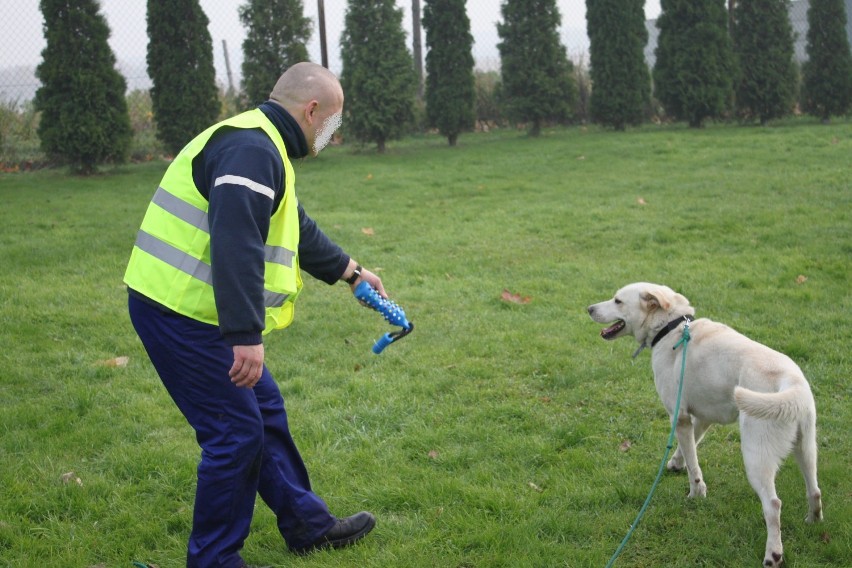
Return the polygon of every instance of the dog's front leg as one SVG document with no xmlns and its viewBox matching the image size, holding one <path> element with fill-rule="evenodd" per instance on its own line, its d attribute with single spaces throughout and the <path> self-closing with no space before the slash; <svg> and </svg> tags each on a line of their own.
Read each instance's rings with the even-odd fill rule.
<svg viewBox="0 0 852 568">
<path fill-rule="evenodd" d="M 689 497 L 706 497 L 706 485 L 704 482 L 702 472 L 698 463 L 695 433 L 691 417 L 687 414 L 682 414 L 677 419 L 676 430 L 676 434 L 678 442 L 678 448 L 686 465 L 687 471 L 689 476 L 690 488 Z"/>
<path fill-rule="evenodd" d="M 693 417 L 692 419 L 693 433 L 693 438 L 697 455 L 697 448 L 704 436 L 706 432 L 712 424 L 708 422 L 704 422 L 697 418 Z M 667 470 L 674 472 L 681 472 L 685 467 L 685 460 L 679 443 L 672 457 L 667 464 Z"/>
</svg>

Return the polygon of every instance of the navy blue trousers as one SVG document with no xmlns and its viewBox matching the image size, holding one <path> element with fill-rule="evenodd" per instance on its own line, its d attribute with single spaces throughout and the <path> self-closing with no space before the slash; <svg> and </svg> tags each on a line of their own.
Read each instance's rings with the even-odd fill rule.
<svg viewBox="0 0 852 568">
<path fill-rule="evenodd" d="M 269 370 L 264 366 L 262 377 L 253 389 L 239 388 L 231 383 L 228 373 L 233 363 L 233 348 L 222 340 L 218 327 L 173 314 L 169 314 L 131 295 L 128 303 L 131 321 L 166 389 L 196 434 L 202 455 L 198 467 L 192 531 L 188 542 L 187 564 L 189 568 L 237 568 L 244 565 L 239 553 L 249 533 L 257 493 L 276 515 L 278 528 L 288 546 L 297 548 L 309 545 L 321 538 L 335 523 L 324 501 L 312 491 L 307 471 L 290 433 L 282 395 Z"/>
</svg>

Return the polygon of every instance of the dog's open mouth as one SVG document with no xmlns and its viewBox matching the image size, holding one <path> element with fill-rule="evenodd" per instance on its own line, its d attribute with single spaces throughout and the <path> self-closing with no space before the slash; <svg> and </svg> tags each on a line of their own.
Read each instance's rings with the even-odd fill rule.
<svg viewBox="0 0 852 568">
<path fill-rule="evenodd" d="M 604 329 L 600 332 L 601 337 L 608 340 L 616 337 L 619 332 L 623 330 L 625 326 L 625 322 L 619 319 L 612 325 Z"/>
</svg>

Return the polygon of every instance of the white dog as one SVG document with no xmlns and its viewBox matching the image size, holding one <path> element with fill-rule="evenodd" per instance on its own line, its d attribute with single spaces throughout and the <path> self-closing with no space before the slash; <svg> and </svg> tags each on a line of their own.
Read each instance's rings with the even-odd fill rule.
<svg viewBox="0 0 852 568">
<path fill-rule="evenodd" d="M 821 494 L 817 481 L 816 410 L 811 390 L 800 368 L 788 357 L 748 338 L 724 325 L 704 318 L 692 321 L 695 311 L 686 298 L 667 287 L 648 283 L 633 283 L 619 290 L 612 299 L 589 306 L 587 311 L 595 322 L 612 325 L 601 331 L 601 336 L 608 340 L 631 335 L 639 342 L 639 351 L 650 347 L 656 389 L 670 417 L 674 413 L 681 373 L 682 349 L 687 349 L 682 396 L 676 422 L 677 449 L 667 465 L 669 471 L 687 469 L 690 485 L 689 497 L 706 497 L 706 487 L 697 457 L 696 447 L 712 423 L 732 423 L 739 417 L 742 453 L 749 482 L 760 498 L 768 533 L 763 566 L 775 568 L 783 563 L 780 521 L 781 502 L 775 491 L 775 476 L 783 460 L 793 451 L 805 480 L 809 510 L 806 522 L 822 520 Z M 690 341 L 679 345 L 688 320 Z"/>
</svg>

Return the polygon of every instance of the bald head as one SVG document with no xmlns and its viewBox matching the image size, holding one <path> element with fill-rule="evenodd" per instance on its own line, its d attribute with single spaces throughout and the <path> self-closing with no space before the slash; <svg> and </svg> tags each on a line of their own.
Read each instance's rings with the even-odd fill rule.
<svg viewBox="0 0 852 568">
<path fill-rule="evenodd" d="M 314 157 L 328 143 L 341 122 L 344 100 L 342 87 L 337 77 L 323 66 L 308 62 L 300 62 L 288 68 L 278 80 L 270 95 L 270 100 L 284 108 L 294 119 L 302 130 L 307 145 Z"/>
<path fill-rule="evenodd" d="M 331 71 L 320 65 L 309 62 L 300 62 L 289 67 L 278 80 L 271 93 L 269 98 L 291 112 L 296 111 L 314 99 L 323 105 L 342 105 L 343 99 L 343 93 L 339 80 Z"/>
</svg>

